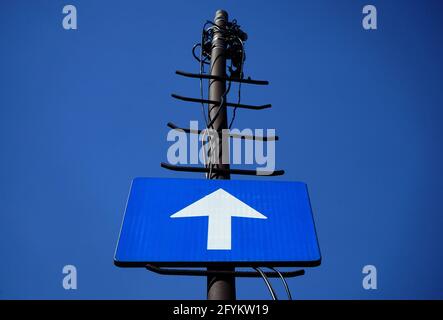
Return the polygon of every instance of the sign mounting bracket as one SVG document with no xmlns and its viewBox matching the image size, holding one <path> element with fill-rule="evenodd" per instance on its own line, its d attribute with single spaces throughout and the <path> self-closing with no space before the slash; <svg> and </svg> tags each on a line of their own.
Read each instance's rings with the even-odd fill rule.
<svg viewBox="0 0 443 320">
<path fill-rule="evenodd" d="M 164 275 L 176 275 L 199 276 L 222 275 L 229 275 L 237 277 L 246 277 L 248 278 L 261 277 L 261 275 L 255 271 L 240 271 L 216 270 L 208 269 L 210 270 L 202 269 L 183 269 L 165 268 L 154 266 L 156 265 L 147 264 L 146 269 L 153 272 Z M 296 270 L 280 272 L 283 277 L 287 278 L 301 276 L 305 274 L 305 270 L 303 269 Z M 278 278 L 281 276 L 276 272 L 264 272 L 267 277 L 274 278 Z"/>
</svg>

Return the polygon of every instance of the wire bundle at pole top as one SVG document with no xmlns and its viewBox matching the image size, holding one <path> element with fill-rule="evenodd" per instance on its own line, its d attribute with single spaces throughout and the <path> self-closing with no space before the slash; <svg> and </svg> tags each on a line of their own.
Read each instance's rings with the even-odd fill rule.
<svg viewBox="0 0 443 320">
<path fill-rule="evenodd" d="M 210 65 L 212 45 L 212 41 L 216 32 L 220 33 L 223 37 L 226 43 L 225 54 L 226 59 L 231 61 L 228 69 L 230 74 L 228 78 L 236 78 L 243 79 L 244 62 L 246 58 L 244 47 L 244 43 L 247 39 L 247 34 L 241 30 L 235 19 L 223 27 L 217 26 L 214 22 L 208 21 L 203 25 L 201 39 L 200 43 L 195 44 L 192 49 L 192 53 L 194 57 L 199 63 L 199 75 L 205 74 L 205 65 Z M 231 81 L 229 81 L 226 89 L 218 105 L 213 105 L 212 108 L 219 107 L 215 115 L 211 117 L 211 110 L 209 110 L 209 123 L 205 111 L 205 103 L 201 103 L 203 117 L 206 125 L 206 129 L 214 129 L 213 125 L 226 101 L 227 96 L 231 88 Z M 206 164 L 206 154 L 208 154 L 209 161 L 207 164 L 212 170 L 211 141 L 211 136 L 204 133 L 201 141 L 205 156 L 205 166 Z M 236 116 L 237 106 L 233 111 L 231 119 L 228 128 L 231 129 Z M 200 93 L 202 101 L 204 94 L 202 77 L 200 78 Z M 238 84 L 238 96 L 237 103 L 240 104 L 241 98 L 241 83 Z M 208 137 L 209 148 L 206 151 L 205 137 Z M 200 53 L 198 57 L 195 50 L 200 47 Z M 207 176 L 209 179 L 211 176 L 211 169 Z M 212 65 L 208 73 L 212 74 Z M 209 80 L 209 87 L 211 82 Z"/>
</svg>

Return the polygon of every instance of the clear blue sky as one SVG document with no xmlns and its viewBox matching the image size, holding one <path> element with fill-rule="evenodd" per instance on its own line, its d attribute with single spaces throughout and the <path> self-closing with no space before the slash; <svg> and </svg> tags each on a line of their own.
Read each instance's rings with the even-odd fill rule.
<svg viewBox="0 0 443 320">
<path fill-rule="evenodd" d="M 277 166 L 286 170 L 286 176 L 274 179 L 306 182 L 309 187 L 323 260 L 321 267 L 308 270 L 304 277 L 288 280 L 295 297 L 304 299 L 443 298 L 442 178 L 443 62 L 443 25 L 441 1 L 372 1 L 378 8 L 378 31 L 364 31 L 361 25 L 363 1 L 2 1 L 0 5 L 0 200 L 0 298 L 78 298 L 205 299 L 206 279 L 158 276 L 141 269 L 119 269 L 113 265 L 113 256 L 130 182 L 135 176 L 192 177 L 187 173 L 177 174 L 160 169 L 159 163 L 166 160 L 168 120 L 185 125 L 190 120 L 202 120 L 199 107 L 177 102 L 170 98 L 171 92 L 199 95 L 198 82 L 173 75 L 176 69 L 198 72 L 198 66 L 191 56 L 192 45 L 199 41 L 202 24 L 213 16 L 216 9 L 223 8 L 249 33 L 245 73 L 259 79 L 268 79 L 272 84 L 265 88 L 243 87 L 243 101 L 255 104 L 272 102 L 274 109 L 255 112 L 244 110 L 238 112 L 236 127 L 276 128 L 281 140 L 277 145 Z M 237 291 L 239 299 L 268 299 L 268 292 L 260 279 L 237 280 Z M 61 287 L 62 266 L 72 264 L 78 267 L 78 291 L 66 291 Z M 364 291 L 361 285 L 362 266 L 374 264 L 378 271 L 378 291 Z M 78 31 L 62 29 L 62 7 L 73 3 L 78 9 Z"/>
</svg>

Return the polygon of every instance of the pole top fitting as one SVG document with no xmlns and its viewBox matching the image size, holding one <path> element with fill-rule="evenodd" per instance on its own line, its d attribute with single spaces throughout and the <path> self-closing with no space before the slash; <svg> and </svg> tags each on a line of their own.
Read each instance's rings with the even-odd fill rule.
<svg viewBox="0 0 443 320">
<path fill-rule="evenodd" d="M 214 19 L 215 21 L 221 19 L 226 20 L 227 22 L 228 18 L 228 13 L 224 10 L 220 9 L 216 11 L 215 15 L 215 19 Z"/>
</svg>

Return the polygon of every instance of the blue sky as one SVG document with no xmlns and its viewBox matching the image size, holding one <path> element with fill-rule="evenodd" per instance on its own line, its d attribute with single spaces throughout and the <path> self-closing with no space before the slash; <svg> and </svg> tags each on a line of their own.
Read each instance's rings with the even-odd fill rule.
<svg viewBox="0 0 443 320">
<path fill-rule="evenodd" d="M 277 167 L 286 170 L 286 175 L 275 180 L 303 181 L 308 184 L 323 260 L 321 267 L 309 269 L 304 277 L 288 280 L 295 297 L 304 299 L 443 298 L 442 202 L 442 109 L 443 45 L 441 40 L 443 7 L 440 1 L 373 1 L 378 10 L 378 30 L 364 31 L 361 24 L 364 1 L 318 1 L 155 1 L 3 1 L 0 5 L 0 147 L 0 191 L 2 206 L 0 217 L 0 298 L 68 298 L 205 299 L 207 279 L 159 276 L 140 269 L 118 269 L 113 264 L 113 256 L 131 180 L 135 177 L 198 177 L 188 173 L 172 173 L 160 168 L 159 163 L 166 160 L 168 121 L 183 125 L 202 118 L 199 106 L 174 101 L 169 94 L 173 92 L 199 96 L 198 81 L 176 77 L 175 69 L 197 72 L 198 66 L 191 54 L 191 47 L 199 40 L 202 24 L 220 8 L 226 9 L 248 34 L 245 74 L 254 78 L 270 80 L 270 86 L 263 88 L 243 86 L 242 101 L 253 104 L 272 103 L 272 110 L 238 112 L 235 127 L 275 128 L 281 139 L 276 145 Z M 268 292 L 260 279 L 237 280 L 237 291 L 239 299 L 268 299 Z M 65 291 L 61 285 L 63 265 L 74 264 L 78 270 L 78 290 Z M 378 290 L 363 291 L 361 269 L 368 264 L 376 265 L 378 272 Z M 62 29 L 62 7 L 67 4 L 76 5 L 78 12 L 78 30 Z M 277 281 L 277 291 L 284 292 Z"/>
</svg>

